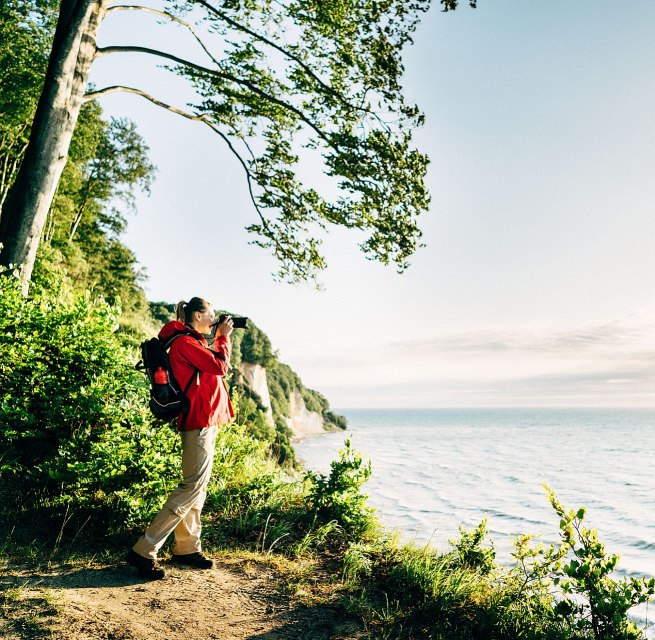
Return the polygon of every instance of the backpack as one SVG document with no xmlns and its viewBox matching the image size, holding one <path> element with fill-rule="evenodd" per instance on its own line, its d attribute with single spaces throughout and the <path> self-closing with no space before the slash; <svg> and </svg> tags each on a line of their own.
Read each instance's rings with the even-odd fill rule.
<svg viewBox="0 0 655 640">
<path fill-rule="evenodd" d="M 150 385 L 150 394 L 149 407 L 152 414 L 157 418 L 167 421 L 171 421 L 181 414 L 184 414 L 182 429 L 190 404 L 186 394 L 197 373 L 192 374 L 189 381 L 184 390 L 181 389 L 173 374 L 169 361 L 168 352 L 171 346 L 176 339 L 185 335 L 192 335 L 189 330 L 177 332 L 165 342 L 155 337 L 140 344 L 142 359 L 134 367 L 139 371 L 144 372 L 149 379 Z"/>
</svg>

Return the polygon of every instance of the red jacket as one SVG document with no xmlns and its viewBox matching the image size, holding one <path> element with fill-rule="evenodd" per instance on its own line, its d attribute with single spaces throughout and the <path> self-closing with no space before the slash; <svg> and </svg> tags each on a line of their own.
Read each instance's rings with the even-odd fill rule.
<svg viewBox="0 0 655 640">
<path fill-rule="evenodd" d="M 159 339 L 166 340 L 179 331 L 188 330 L 193 334 L 177 338 L 173 343 L 169 352 L 170 365 L 174 376 L 182 390 L 186 388 L 192 376 L 196 378 L 190 385 L 186 393 L 191 404 L 184 423 L 184 430 L 189 431 L 216 425 L 226 424 L 232 419 L 234 413 L 223 377 L 228 373 L 231 351 L 231 344 L 228 336 L 217 336 L 214 345 L 214 350 L 210 350 L 204 337 L 181 322 L 173 321 L 164 325 L 159 334 Z M 182 421 L 181 415 L 177 421 L 178 429 Z"/>
</svg>

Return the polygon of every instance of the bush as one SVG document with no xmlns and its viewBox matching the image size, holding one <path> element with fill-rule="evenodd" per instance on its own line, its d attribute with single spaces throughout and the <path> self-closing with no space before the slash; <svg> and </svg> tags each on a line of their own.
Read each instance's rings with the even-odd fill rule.
<svg viewBox="0 0 655 640">
<path fill-rule="evenodd" d="M 545 486 L 551 504 L 560 519 L 560 530 L 561 544 L 551 552 L 553 577 L 553 584 L 561 588 L 561 596 L 555 608 L 555 614 L 567 621 L 575 619 L 574 628 L 598 640 L 639 640 L 643 636 L 636 624 L 627 618 L 627 613 L 632 607 L 651 601 L 655 592 L 655 579 L 625 578 L 617 581 L 611 575 L 619 559 L 618 554 L 608 554 L 603 543 L 599 541 L 597 531 L 583 526 L 586 509 L 566 510 L 552 490 Z"/>
<path fill-rule="evenodd" d="M 452 640 L 477 638 L 488 640 L 644 640 L 644 632 L 626 616 L 631 607 L 651 600 L 655 592 L 655 580 L 636 578 L 615 579 L 611 574 L 618 556 L 607 554 L 595 531 L 582 526 L 584 510 L 566 510 L 549 489 L 549 500 L 560 520 L 561 543 L 548 546 L 535 542 L 532 535 L 521 536 L 515 541 L 514 566 L 506 567 L 496 565 L 493 546 L 484 545 L 487 532 L 486 519 L 470 532 L 460 527 L 460 537 L 451 541 L 451 549 L 442 554 L 428 546 L 400 545 L 394 539 L 380 536 L 365 544 L 356 539 L 343 555 L 343 582 L 350 591 L 350 610 L 359 614 L 371 631 L 371 637 L 404 639 L 435 638 Z"/>
<path fill-rule="evenodd" d="M 318 518 L 323 522 L 333 520 L 337 522 L 350 537 L 357 538 L 365 537 L 377 529 L 377 521 L 374 517 L 374 510 L 366 504 L 368 497 L 361 490 L 362 485 L 369 479 L 371 472 L 371 461 L 365 461 L 360 453 L 353 449 L 351 438 L 347 438 L 343 449 L 339 451 L 339 459 L 332 462 L 330 474 L 327 476 L 310 470 L 305 474 L 310 486 L 308 495 L 310 508 L 316 512 Z"/>
<path fill-rule="evenodd" d="M 144 377 L 134 370 L 134 354 L 126 348 L 116 332 L 119 310 L 87 294 L 63 301 L 34 287 L 31 299 L 22 298 L 18 281 L 13 276 L 0 274 L 0 508 L 15 515 L 17 509 L 32 514 L 36 508 L 58 515 L 66 508 L 81 516 L 91 512 L 105 523 L 111 532 L 147 519 L 158 506 L 163 493 L 178 481 L 179 455 L 175 452 L 177 438 L 171 429 L 156 426 L 147 409 L 147 388 Z"/>
<path fill-rule="evenodd" d="M 347 540 L 371 534 L 377 527 L 377 523 L 366 503 L 367 497 L 361 493 L 361 485 L 370 475 L 370 466 L 352 448 L 349 442 L 340 454 L 340 459 L 332 463 L 332 471 L 328 478 L 310 471 L 301 476 L 292 467 L 282 467 L 272 458 L 265 442 L 255 439 L 246 425 L 234 423 L 219 432 L 212 480 L 208 492 L 206 512 L 209 521 L 205 529 L 207 539 L 220 546 L 243 546 L 250 549 L 269 552 L 273 549 L 293 556 L 327 548 L 344 550 Z M 236 397 L 236 408 L 244 399 Z"/>
</svg>

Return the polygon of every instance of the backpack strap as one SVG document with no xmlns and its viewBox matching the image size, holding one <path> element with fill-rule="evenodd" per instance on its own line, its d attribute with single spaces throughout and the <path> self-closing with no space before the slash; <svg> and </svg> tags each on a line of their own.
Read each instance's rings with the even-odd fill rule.
<svg viewBox="0 0 655 640">
<path fill-rule="evenodd" d="M 178 332 L 172 336 L 164 343 L 164 347 L 167 352 L 172 345 L 174 341 L 180 337 L 185 336 L 190 336 L 196 339 L 202 346 L 202 341 L 188 329 Z"/>
</svg>

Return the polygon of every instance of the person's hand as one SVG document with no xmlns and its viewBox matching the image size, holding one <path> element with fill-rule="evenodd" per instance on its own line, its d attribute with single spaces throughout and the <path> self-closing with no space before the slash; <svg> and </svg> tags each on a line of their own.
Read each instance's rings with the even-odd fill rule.
<svg viewBox="0 0 655 640">
<path fill-rule="evenodd" d="M 231 316 L 227 316 L 217 327 L 217 333 L 220 335 L 229 336 L 233 330 L 233 321 Z"/>
</svg>

